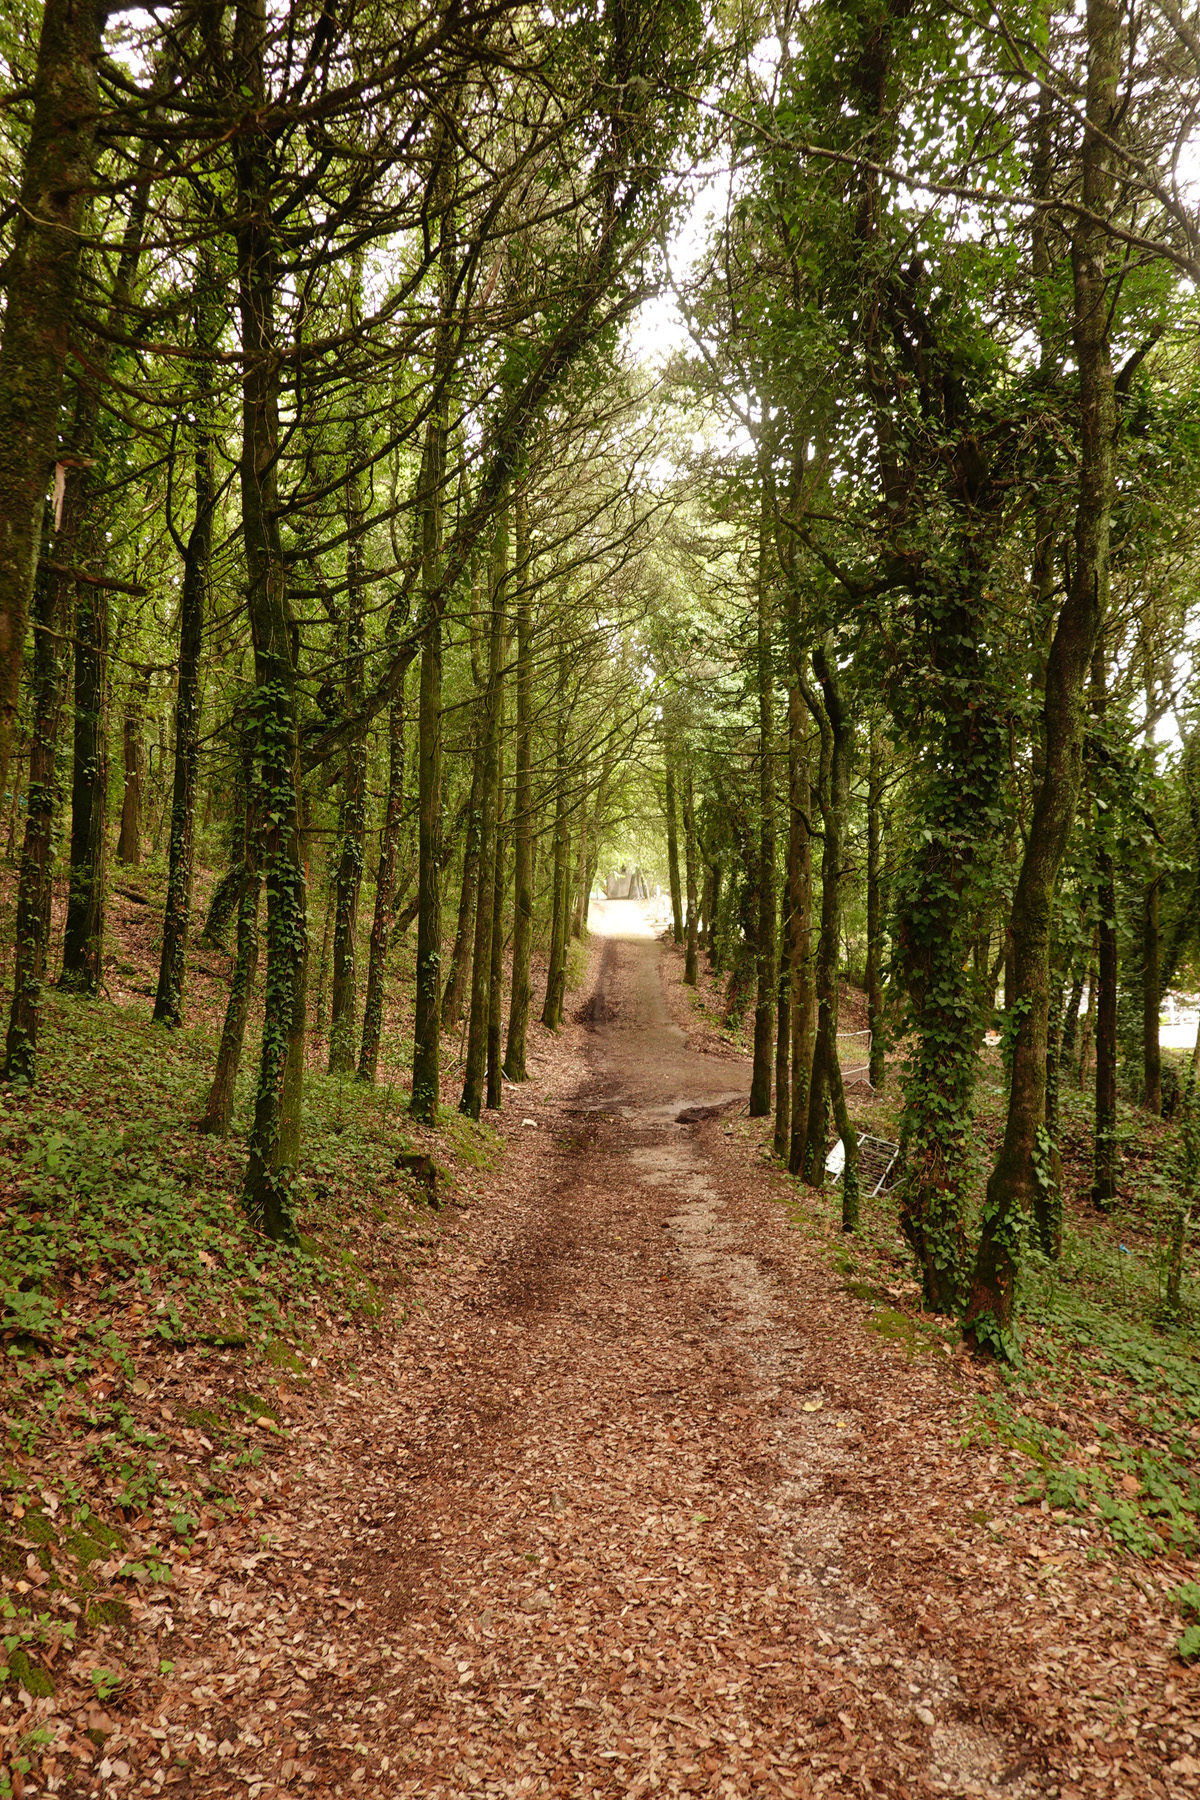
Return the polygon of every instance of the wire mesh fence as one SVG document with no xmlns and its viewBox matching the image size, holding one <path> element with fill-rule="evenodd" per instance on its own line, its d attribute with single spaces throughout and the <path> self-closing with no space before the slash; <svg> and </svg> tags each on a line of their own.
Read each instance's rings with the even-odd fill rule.
<svg viewBox="0 0 1200 1800">
<path fill-rule="evenodd" d="M 875 1197 L 890 1190 L 899 1178 L 899 1147 L 897 1143 L 861 1132 L 858 1136 L 858 1167 L 860 1191 L 870 1197 Z M 844 1169 L 844 1146 L 839 1138 L 832 1147 L 826 1160 L 826 1171 L 835 1186 Z"/>
<path fill-rule="evenodd" d="M 838 1031 L 837 1036 L 837 1053 L 844 1087 L 870 1086 L 869 1077 L 872 1032 L 868 1029 L 857 1031 Z"/>
</svg>

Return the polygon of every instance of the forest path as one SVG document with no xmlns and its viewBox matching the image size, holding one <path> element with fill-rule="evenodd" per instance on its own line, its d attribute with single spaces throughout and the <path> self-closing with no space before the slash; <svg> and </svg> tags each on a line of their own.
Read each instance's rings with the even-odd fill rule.
<svg viewBox="0 0 1200 1800">
<path fill-rule="evenodd" d="M 341 1675 L 317 1677 L 299 1717 L 295 1772 L 314 1791 L 455 1795 L 809 1794 L 1028 1791 L 1017 1751 L 983 1726 L 952 1665 L 928 1652 L 918 1570 L 887 1592 L 866 1571 L 889 1560 L 885 1534 L 856 1513 L 864 1481 L 895 1459 L 894 1416 L 869 1418 L 845 1353 L 844 1296 L 806 1284 L 797 1235 L 762 1197 L 762 1179 L 725 1150 L 723 1114 L 676 1124 L 684 1107 L 720 1107 L 748 1090 L 748 1066 L 694 1054 L 669 1016 L 656 941 L 608 936 L 588 1005 L 587 1075 L 578 1093 L 539 1115 L 557 1134 L 517 1127 L 536 1164 L 507 1198 L 471 1210 L 462 1278 L 409 1327 L 390 1382 L 376 1369 L 370 1429 L 325 1533 L 336 1587 L 316 1589 Z M 876 1348 L 861 1356 L 874 1383 L 887 1380 Z M 378 1647 L 373 1670 L 363 1667 L 364 1639 Z"/>
</svg>

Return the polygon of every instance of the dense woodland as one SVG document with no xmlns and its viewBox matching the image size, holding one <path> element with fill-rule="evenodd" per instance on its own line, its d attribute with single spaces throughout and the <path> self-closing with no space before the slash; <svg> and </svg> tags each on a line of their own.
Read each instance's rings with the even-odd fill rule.
<svg viewBox="0 0 1200 1800">
<path fill-rule="evenodd" d="M 729 1018 L 753 1009 L 752 1115 L 775 1115 L 775 1154 L 819 1187 L 832 1131 L 844 1143 L 843 1226 L 858 1225 L 857 1138 L 838 1063 L 839 977 L 867 990 L 873 1087 L 901 1084 L 899 1216 L 930 1310 L 958 1317 L 978 1349 L 1008 1356 L 1023 1260 L 1056 1257 L 1062 1228 L 1061 1094 L 1094 1090 L 1094 1207 L 1111 1207 L 1122 1188 L 1119 1101 L 1177 1122 L 1163 1223 L 1178 1310 L 1200 1146 L 1191 1110 L 1196 1069 L 1159 1056 L 1159 1008 L 1200 961 L 1200 737 L 1193 675 L 1200 39 L 1174 4 L 978 10 L 872 0 L 732 12 L 674 0 L 579 9 L 177 4 L 146 16 L 51 0 L 9 9 L 2 30 L 3 338 L 0 353 L 0 776 L 16 882 L 5 1080 L 37 1084 L 46 986 L 86 1001 L 107 989 L 110 896 L 139 871 L 162 871 L 156 1023 L 185 1028 L 197 944 L 230 948 L 228 1003 L 200 1131 L 246 1130 L 243 1209 L 269 1238 L 296 1242 L 306 1062 L 369 1085 L 388 1069 L 425 1125 L 454 1103 L 475 1119 L 524 1077 L 528 1019 L 562 1020 L 568 960 L 598 874 L 636 855 L 670 887 L 674 938 L 725 978 Z M 1002 1032 L 1005 1125 L 989 1171 L 973 1119 L 984 1034 Z M 665 349 L 636 324 L 670 297 L 681 325 Z M 239 1065 L 253 1086 L 248 1119 L 235 1115 Z"/>
</svg>

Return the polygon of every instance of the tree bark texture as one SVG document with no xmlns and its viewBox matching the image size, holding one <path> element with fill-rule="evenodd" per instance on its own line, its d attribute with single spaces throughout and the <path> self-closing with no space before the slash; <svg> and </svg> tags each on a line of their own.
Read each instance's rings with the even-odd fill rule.
<svg viewBox="0 0 1200 1800">
<path fill-rule="evenodd" d="M 224 1138 L 228 1135 L 259 953 L 259 913 L 262 882 L 257 860 L 257 837 L 260 827 L 251 810 L 247 820 L 246 853 L 241 865 L 243 872 L 238 904 L 235 960 L 214 1073 L 204 1113 L 198 1126 L 199 1132 Z"/>
<path fill-rule="evenodd" d="M 750 1116 L 766 1116 L 771 1110 L 772 1057 L 775 1021 L 776 949 L 776 836 L 774 762 L 774 683 L 771 598 L 768 568 L 768 500 L 765 480 L 761 497 L 757 586 L 757 614 L 756 673 L 758 694 L 759 746 L 760 868 L 756 955 L 756 990 L 752 1073 L 749 1104 Z"/>
<path fill-rule="evenodd" d="M 568 693 L 569 663 L 565 644 L 559 644 L 555 736 L 555 774 L 551 938 L 547 972 L 547 982 L 541 1020 L 549 1029 L 558 1030 L 562 1023 L 567 945 L 567 907 L 569 828 L 567 784 L 568 776 Z"/>
<path fill-rule="evenodd" d="M 1117 1197 L 1119 1165 L 1117 1129 L 1118 994 L 1119 958 L 1116 907 L 1115 857 L 1106 841 L 1107 820 L 1100 822 L 1101 843 L 1096 855 L 1097 899 L 1099 908 L 1095 1028 L 1095 1111 L 1093 1204 L 1102 1212 L 1109 1209 Z"/>
<path fill-rule="evenodd" d="M 202 688 L 202 657 L 216 490 L 214 462 L 211 353 L 220 333 L 220 312 L 215 270 L 206 256 L 200 272 L 195 314 L 197 354 L 193 457 L 195 490 L 193 520 L 185 549 L 180 602 L 178 682 L 176 699 L 174 760 L 164 929 L 154 1013 L 155 1020 L 172 1027 L 182 1026 L 187 954 L 190 934 Z"/>
<path fill-rule="evenodd" d="M 459 1111 L 478 1120 L 484 1099 L 492 974 L 492 945 L 495 922 L 499 758 L 503 696 L 503 658 L 506 629 L 506 594 L 509 528 L 506 512 L 502 512 L 495 525 L 489 571 L 490 606 L 487 679 L 479 754 L 483 763 L 480 802 L 480 847 L 472 957 L 471 998 L 463 1092 Z"/>
<path fill-rule="evenodd" d="M 790 962 L 793 974 L 791 1022 L 791 1095 L 788 1156 L 789 1173 L 803 1174 L 816 1030 L 816 992 L 812 953 L 812 804 L 809 743 L 805 727 L 807 708 L 794 673 L 789 686 L 788 711 L 789 753 L 789 864 L 792 870 Z"/>
<path fill-rule="evenodd" d="M 332 992 L 329 1056 L 329 1074 L 350 1074 L 354 1068 L 357 1002 L 357 951 L 359 900 L 365 855 L 367 774 L 367 736 L 365 724 L 353 734 L 346 748 L 339 820 L 339 854 L 335 885 Z M 366 671 L 366 630 L 364 560 L 365 509 L 359 465 L 364 449 L 362 427 L 356 423 L 351 429 L 344 486 L 344 515 L 347 534 L 347 563 L 344 703 L 348 719 L 360 711 Z"/>
<path fill-rule="evenodd" d="M 398 856 L 404 809 L 406 700 L 403 685 L 389 703 L 388 726 L 388 779 L 376 874 L 376 891 L 370 939 L 358 1078 L 373 1085 L 377 1078 L 382 1028 L 385 972 L 394 914 Z"/>
<path fill-rule="evenodd" d="M 786 1159 L 790 1138 L 790 1077 L 792 974 L 791 900 L 794 892 L 793 833 L 789 832 L 788 862 L 784 877 L 782 901 L 776 1020 L 775 1091 L 773 1153 L 781 1161 Z"/>
<path fill-rule="evenodd" d="M 712 865 L 711 898 L 711 912 L 708 920 L 707 945 L 710 972 L 715 978 L 722 970 L 721 908 L 724 890 L 724 865 L 720 859 Z"/>
<path fill-rule="evenodd" d="M 145 665 L 131 670 L 122 724 L 124 782 L 121 815 L 116 854 L 117 861 L 135 867 L 141 865 L 141 842 L 143 827 L 145 770 L 145 713 L 149 692 L 151 668 Z"/>
<path fill-rule="evenodd" d="M 418 1121 L 436 1127 L 439 1113 L 442 976 L 442 617 L 445 601 L 442 584 L 442 498 L 449 416 L 448 387 L 452 365 L 451 313 L 455 267 L 455 241 L 450 196 L 450 171 L 444 160 L 435 182 L 442 204 L 439 261 L 439 314 L 433 361 L 434 401 L 426 428 L 421 523 L 421 583 L 425 625 L 422 640 L 418 710 L 418 836 L 417 955 L 412 1082 L 410 1112 Z M 443 159 L 451 153 L 444 137 L 439 152 Z"/>
<path fill-rule="evenodd" d="M 33 709 L 24 837 L 18 884 L 14 979 L 3 1079 L 31 1084 L 36 1080 L 37 1043 L 41 990 L 46 968 L 51 911 L 55 808 L 57 803 L 56 754 L 63 695 L 64 665 L 62 635 L 69 590 L 67 578 L 47 568 L 43 561 L 36 576 L 34 616 Z"/>
<path fill-rule="evenodd" d="M 503 958 L 506 879 L 506 833 L 504 813 L 504 740 L 503 736 L 504 712 L 503 677 L 499 696 L 500 722 L 497 750 L 496 838 L 494 860 L 494 895 L 491 938 L 487 1046 L 486 1106 L 495 1111 L 502 1107 Z"/>
<path fill-rule="evenodd" d="M 674 943 L 681 946 L 684 940 L 683 912 L 678 839 L 678 813 L 674 761 L 674 745 L 669 735 L 665 743 L 665 808 L 668 854 L 668 867 Z"/>
<path fill-rule="evenodd" d="M 418 798 L 418 903 L 414 1037 L 411 1113 L 420 1121 L 436 1127 L 440 1102 L 441 974 L 441 836 L 442 630 L 440 615 L 434 614 L 428 621 L 421 650 L 418 707 L 417 760 Z"/>
<path fill-rule="evenodd" d="M 684 747 L 684 790 L 683 801 L 685 848 L 685 867 L 687 914 L 686 919 L 684 983 L 694 987 L 698 981 L 698 861 L 693 766 L 691 745 Z"/>
<path fill-rule="evenodd" d="M 1115 384 L 1109 343 L 1108 238 L 1103 221 L 1114 200 L 1114 151 L 1111 141 L 1117 114 L 1121 59 L 1121 11 L 1115 0 L 1087 0 L 1087 80 L 1082 182 L 1085 217 L 1076 223 L 1071 254 L 1074 285 L 1074 342 L 1078 372 L 1080 459 L 1073 568 L 1047 665 L 1044 706 L 1044 765 L 1012 912 L 1013 995 L 1009 1010 L 1017 1009 L 1008 1113 L 1002 1149 L 988 1187 L 966 1315 L 966 1327 L 975 1344 L 1008 1355 L 1020 1257 L 1022 1213 L 1032 1214 L 1044 1249 L 1055 1250 L 1061 1226 L 1061 1181 L 1055 1150 L 1044 1134 L 1051 917 L 1059 867 L 1073 821 L 1082 777 L 1084 687 L 1108 605 L 1110 536 L 1114 493 Z M 1115 1029 L 1115 956 L 1101 976 L 1101 1014 L 1110 991 Z M 1105 917 L 1112 917 L 1111 871 L 1101 874 L 1102 958 Z M 1101 1095 L 1097 1090 L 1097 1199 L 1101 1199 Z M 1115 1128 L 1115 1060 L 1112 1123 Z"/>
<path fill-rule="evenodd" d="M 832 1103 L 838 1134 L 843 1144 L 842 1200 L 843 1230 L 854 1231 L 859 1223 L 858 1143 L 845 1101 L 837 1045 L 838 1007 L 838 966 L 841 931 L 844 844 L 848 818 L 850 765 L 853 746 L 853 724 L 846 705 L 831 646 L 822 643 L 813 649 L 813 667 L 822 691 L 819 696 L 806 681 L 801 690 L 822 738 L 821 771 L 818 794 L 823 829 L 821 918 L 816 960 L 817 1029 L 805 1154 L 805 1176 L 816 1188 L 824 1186 L 828 1106 Z"/>
<path fill-rule="evenodd" d="M 74 721 L 69 889 L 60 986 L 70 992 L 92 996 L 99 993 L 102 980 L 106 890 L 106 822 L 108 775 L 109 604 L 107 587 L 79 582 L 75 615 Z"/>
<path fill-rule="evenodd" d="M 1159 899 L 1161 888 L 1161 873 L 1155 872 L 1145 886 L 1142 925 L 1143 982 L 1143 1107 L 1155 1117 L 1161 1116 L 1163 1102 L 1159 1015 L 1160 1001 L 1160 946 Z"/>
<path fill-rule="evenodd" d="M 870 1036 L 868 1080 L 873 1089 L 882 1093 L 886 1079 L 886 1032 L 883 1001 L 883 924 L 884 916 L 882 866 L 882 798 L 884 782 L 884 749 L 881 734 L 873 727 L 870 738 L 867 807 L 867 936 L 865 976 Z"/>
<path fill-rule="evenodd" d="M 472 775 L 467 808 L 466 831 L 457 921 L 448 974 L 442 998 L 442 1031 L 451 1032 L 461 1020 L 470 973 L 476 908 L 481 838 L 481 809 L 486 723 L 486 701 L 481 687 L 474 705 L 472 760 Z"/>
<path fill-rule="evenodd" d="M 31 100 L 31 120 L 11 249 L 5 270 L 6 304 L 0 350 L 0 798 L 6 793 L 28 614 L 41 535 L 43 509 L 57 440 L 64 370 L 76 299 L 85 220 L 96 148 L 98 101 L 96 73 L 106 8 L 95 0 L 45 0 Z"/>
<path fill-rule="evenodd" d="M 288 1161 L 287 1115 L 294 1113 L 304 1060 L 296 1054 L 297 1006 L 302 1030 L 307 931 L 305 880 L 300 841 L 295 623 L 288 597 L 287 570 L 280 534 L 278 490 L 280 356 L 275 341 L 274 302 L 279 279 L 272 224 L 272 142 L 261 122 L 265 107 L 264 50 L 267 27 L 265 0 L 239 0 L 234 20 L 234 51 L 239 93 L 247 109 L 234 140 L 237 210 L 236 238 L 242 350 L 242 437 L 240 480 L 248 607 L 257 682 L 249 704 L 264 825 L 262 854 L 267 898 L 267 951 L 262 1049 L 242 1203 L 251 1222 L 273 1240 L 299 1241 L 290 1199 L 295 1163 Z"/>
<path fill-rule="evenodd" d="M 532 748 L 533 693 L 533 642 L 530 571 L 530 547 L 528 502 L 523 482 L 517 489 L 514 504 L 516 538 L 514 575 L 516 628 L 516 718 L 515 771 L 512 826 L 514 850 L 514 918 L 510 1001 L 504 1072 L 511 1082 L 527 1080 L 526 1060 L 528 1020 L 531 996 L 530 977 L 533 913 Z"/>
</svg>

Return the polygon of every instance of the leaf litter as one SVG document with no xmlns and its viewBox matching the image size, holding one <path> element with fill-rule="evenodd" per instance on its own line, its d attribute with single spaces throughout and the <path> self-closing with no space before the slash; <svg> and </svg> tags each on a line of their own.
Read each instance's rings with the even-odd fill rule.
<svg viewBox="0 0 1200 1800">
<path fill-rule="evenodd" d="M 1045 1506 L 1024 1506 L 1010 1474 L 1020 1455 L 968 1432 L 989 1376 L 939 1344 L 927 1356 L 863 1328 L 871 1308 L 847 1296 L 814 1213 L 760 1156 L 758 1126 L 724 1105 L 742 1070 L 725 1051 L 698 1063 L 673 1015 L 695 1033 L 671 957 L 652 944 L 597 940 L 591 949 L 603 1005 L 553 1039 L 542 1033 L 519 1113 L 500 1117 L 505 1153 L 444 1211 L 406 1277 L 403 1304 L 364 1328 L 325 1318 L 317 1370 L 277 1367 L 238 1403 L 235 1351 L 140 1358 L 129 1410 L 166 1424 L 182 1455 L 203 1450 L 206 1422 L 183 1423 L 200 1378 L 260 1455 L 229 1474 L 225 1504 L 202 1509 L 169 1551 L 149 1516 L 127 1518 L 117 1543 L 61 1541 L 53 1521 L 70 1507 L 70 1469 L 25 1469 L 28 1507 L 11 1520 L 5 1594 L 89 1572 L 78 1643 L 48 1629 L 37 1653 L 56 1680 L 53 1694 L 7 1685 L 0 1716 L 14 1795 L 402 1795 L 831 1794 L 1184 1795 L 1200 1788 L 1197 1675 L 1175 1659 L 1171 1591 L 1198 1572 L 1182 1555 L 1150 1565 L 1104 1552 L 1093 1529 Z M 688 1101 L 708 1116 L 675 1124 Z M 128 1613 L 98 1616 L 105 1598 Z"/>
</svg>

